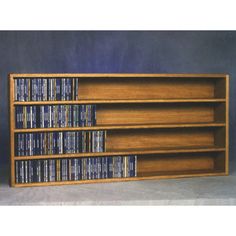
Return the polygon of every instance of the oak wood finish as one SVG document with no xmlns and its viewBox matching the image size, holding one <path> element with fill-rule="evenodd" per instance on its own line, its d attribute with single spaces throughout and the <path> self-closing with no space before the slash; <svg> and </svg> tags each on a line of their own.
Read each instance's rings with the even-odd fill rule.
<svg viewBox="0 0 236 236">
<path fill-rule="evenodd" d="M 209 123 L 215 121 L 214 115 L 216 106 L 203 103 L 196 103 L 192 104 L 186 103 L 175 104 L 171 103 L 165 104 L 157 104 L 146 104 L 145 106 L 142 104 L 115 104 L 97 105 L 97 125 L 126 125 L 131 124 L 135 125 L 142 124 L 182 124 L 205 123 Z"/>
<path fill-rule="evenodd" d="M 229 143 L 228 139 L 229 93 L 229 76 L 224 74 L 9 74 L 10 96 L 10 120 L 11 154 L 11 186 L 21 187 L 26 186 L 38 186 L 105 182 L 187 177 L 228 175 L 228 155 Z M 53 158 L 74 158 L 125 155 L 138 155 L 138 170 L 137 177 L 93 180 L 68 181 L 24 184 L 15 184 L 15 160 L 23 160 Z M 15 151 L 14 137 L 15 133 L 29 132 L 68 131 L 72 130 L 107 130 L 106 153 L 89 153 L 37 156 L 15 156 Z M 15 129 L 15 106 L 22 105 L 48 105 L 51 104 L 97 104 L 97 125 L 93 127 L 29 129 Z M 19 102 L 14 100 L 14 78 L 63 78 L 67 77 L 74 78 L 79 78 L 79 101 L 61 101 Z"/>
<path fill-rule="evenodd" d="M 15 187 L 28 187 L 45 186 L 70 185 L 81 184 L 100 183 L 121 182 L 131 181 L 146 180 L 170 179 L 181 178 L 197 177 L 216 176 L 226 176 L 225 172 L 216 171 L 212 172 L 212 170 L 200 170 L 195 171 L 181 171 L 171 172 L 155 173 L 155 175 L 151 176 L 134 177 L 124 178 L 101 179 L 99 180 L 90 180 L 70 181 L 50 182 L 37 183 L 19 184 L 15 185 Z"/>
<path fill-rule="evenodd" d="M 138 163 L 138 172 L 140 176 L 145 176 L 149 175 L 149 176 L 154 173 L 164 172 L 175 171 L 184 171 L 205 170 L 213 170 L 214 166 L 214 158 L 210 155 L 194 156 L 190 155 L 186 156 L 187 155 L 183 156 L 170 156 L 158 157 L 154 158 L 150 157 L 140 158 L 139 162 Z"/>
<path fill-rule="evenodd" d="M 157 149 L 162 148 L 166 148 L 197 147 L 206 146 L 210 147 L 214 146 L 214 130 L 195 128 L 187 128 L 185 129 L 161 129 L 133 130 L 131 133 L 130 130 L 124 130 L 108 131 L 107 136 L 106 147 L 106 151 L 111 151 L 134 150 Z"/>
<path fill-rule="evenodd" d="M 77 101 L 44 101 L 43 103 L 44 105 L 69 104 L 113 104 L 120 103 L 124 104 L 137 103 L 199 103 L 199 102 L 203 103 L 203 102 L 207 103 L 226 102 L 226 100 L 221 98 L 212 98 L 208 99 L 99 99 L 95 100 L 93 99 L 89 99 L 83 100 L 81 99 Z M 21 102 L 14 102 L 13 105 L 42 105 L 42 101 L 31 101 L 23 102 L 19 101 Z"/>
<path fill-rule="evenodd" d="M 14 132 L 16 133 L 39 132 L 43 132 L 64 131 L 75 131 L 104 130 L 114 130 L 119 129 L 117 130 L 128 129 L 141 129 L 162 128 L 181 128 L 202 127 L 225 127 L 226 125 L 225 123 L 215 122 L 213 123 L 187 123 L 181 124 L 176 123 L 166 124 L 144 124 L 116 125 L 103 125 L 105 126 L 98 125 L 91 127 L 77 127 L 49 128 L 42 128 L 22 129 L 16 129 Z"/>
<path fill-rule="evenodd" d="M 211 147 L 206 146 L 203 146 L 199 147 L 194 147 L 196 148 L 191 147 L 171 148 L 153 149 L 129 150 L 131 149 L 126 150 L 111 152 L 112 151 L 106 152 L 92 153 L 88 153 L 68 154 L 60 154 L 33 156 L 15 156 L 14 160 L 26 160 L 37 159 L 66 158 L 73 158 L 94 157 L 112 156 L 129 155 L 133 155 L 150 154 L 154 154 L 175 153 L 183 153 L 214 152 L 224 152 L 225 148 L 214 146 L 209 146 Z"/>
<path fill-rule="evenodd" d="M 11 177 L 10 182 L 11 180 L 11 186 L 14 186 L 15 184 L 15 163 L 14 159 L 15 155 L 15 141 L 14 137 L 15 123 L 15 114 L 14 116 L 15 110 L 15 106 L 12 105 L 14 100 L 14 90 L 15 92 L 14 84 L 13 75 L 10 74 L 9 77 L 10 80 L 9 81 L 10 99 L 9 98 L 10 106 L 10 110 L 9 108 L 10 114 L 10 135 L 10 149 L 11 147 L 10 155 L 11 163 L 10 161 L 11 169 Z"/>
<path fill-rule="evenodd" d="M 140 77 L 135 80 L 128 78 L 110 78 L 109 80 L 101 78 L 89 78 L 85 80 L 83 79 L 79 80 L 80 85 L 79 90 L 80 98 L 85 100 L 88 99 L 99 99 L 103 100 L 110 99 L 132 99 L 134 100 L 138 98 L 141 99 L 170 99 L 177 98 L 181 99 L 188 98 L 214 98 L 214 88 L 215 88 L 213 80 L 201 80 L 194 78 L 187 78 L 179 80 L 172 78 L 159 78 L 158 80 L 155 78 L 150 78 L 148 79 Z"/>
</svg>

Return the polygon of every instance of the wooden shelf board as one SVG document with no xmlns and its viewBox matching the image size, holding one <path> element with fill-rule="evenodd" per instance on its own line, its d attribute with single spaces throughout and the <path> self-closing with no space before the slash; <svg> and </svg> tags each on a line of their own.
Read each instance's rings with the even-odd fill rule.
<svg viewBox="0 0 236 236">
<path fill-rule="evenodd" d="M 45 186 L 66 185 L 82 184 L 97 183 L 103 183 L 127 181 L 149 180 L 166 179 L 178 178 L 195 177 L 216 176 L 224 176 L 228 174 L 225 172 L 216 171 L 212 170 L 206 171 L 208 170 L 204 170 L 204 171 L 175 172 L 169 173 L 171 172 L 165 173 L 160 173 L 160 175 L 140 177 L 120 178 L 101 179 L 87 180 L 71 181 L 49 182 L 35 183 L 19 184 L 15 184 L 14 187 L 22 187 Z"/>
<path fill-rule="evenodd" d="M 143 129 L 162 128 L 182 128 L 201 127 L 225 127 L 225 123 L 216 122 L 214 123 L 202 123 L 176 124 L 149 124 L 129 125 L 105 125 L 101 126 L 85 127 L 74 127 L 54 128 L 40 128 L 20 129 L 15 129 L 14 131 L 15 133 L 42 132 L 51 132 L 55 131 L 59 132 L 64 131 L 74 131 L 93 130 L 109 130 L 136 129 Z"/>
<path fill-rule="evenodd" d="M 63 104 L 67 105 L 80 104 L 114 104 L 112 103 L 118 104 L 122 103 L 126 104 L 133 103 L 207 103 L 224 102 L 227 100 L 223 98 L 217 98 L 191 99 L 185 98 L 187 99 L 103 99 L 94 99 L 88 100 L 66 101 L 15 101 L 14 100 L 13 105 L 50 105 Z"/>
<path fill-rule="evenodd" d="M 224 152 L 226 148 L 211 146 L 213 147 L 205 147 L 199 146 L 201 147 L 188 147 L 174 148 L 176 149 L 170 148 L 166 148 L 150 150 L 133 150 L 115 151 L 111 151 L 96 153 L 86 153 L 66 154 L 56 154 L 50 155 L 30 156 L 15 156 L 14 159 L 17 160 L 24 160 L 41 159 L 62 158 L 73 158 L 94 157 L 112 156 L 129 155 L 135 155 L 150 154 L 154 154 L 183 153 L 189 153 L 210 152 Z"/>
<path fill-rule="evenodd" d="M 21 73 L 23 74 L 16 73 L 12 73 L 9 75 L 13 78 L 22 77 L 26 78 L 41 77 L 46 77 L 50 78 L 55 77 L 67 77 L 90 78 L 110 78 L 108 77 L 117 78 L 123 77 L 136 78 L 148 77 L 167 78 L 195 78 L 224 78 L 228 75 L 226 74 L 221 74 L 223 73 L 217 74 L 193 74 L 189 73 L 173 74 L 168 74 L 162 73 L 164 74 L 157 73 L 159 74 L 141 73 L 143 74 L 127 73 L 122 74 L 116 73 L 102 73 L 98 74 L 94 73 L 52 73 L 54 74 L 40 73 L 27 74 Z"/>
</svg>

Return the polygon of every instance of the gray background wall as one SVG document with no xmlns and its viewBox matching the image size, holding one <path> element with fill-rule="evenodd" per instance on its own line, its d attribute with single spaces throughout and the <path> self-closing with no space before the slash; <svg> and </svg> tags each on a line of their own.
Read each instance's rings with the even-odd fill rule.
<svg viewBox="0 0 236 236">
<path fill-rule="evenodd" d="M 97 72 L 118 73 L 229 73 L 231 77 L 230 84 L 230 152 L 231 170 L 236 168 L 234 166 L 235 152 L 236 116 L 234 106 L 236 103 L 236 71 L 236 32 L 226 32 L 222 31 L 218 32 L 209 31 L 201 32 L 197 31 L 193 32 L 187 31 L 170 32 L 166 31 L 142 31 L 134 32 L 122 31 L 124 32 L 114 31 L 99 32 L 93 31 L 75 32 L 67 31 L 63 32 L 49 31 L 40 32 L 36 31 L 29 32 L 25 31 L 18 32 L 14 31 L 8 32 L 0 31 L 0 113 L 0 146 L 1 150 L 0 163 L 8 163 L 9 157 L 8 98 L 8 73 L 12 72 L 21 73 L 58 73 L 62 72 L 81 73 L 93 73 Z"/>
</svg>

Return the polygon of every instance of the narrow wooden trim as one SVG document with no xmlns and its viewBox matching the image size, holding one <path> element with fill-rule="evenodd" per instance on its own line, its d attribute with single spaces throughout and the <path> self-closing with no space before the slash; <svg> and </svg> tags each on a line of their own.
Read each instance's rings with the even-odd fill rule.
<svg viewBox="0 0 236 236">
<path fill-rule="evenodd" d="M 220 99 L 214 98 L 216 99 L 125 99 L 123 100 L 119 99 L 115 99 L 95 100 L 87 100 L 67 101 L 20 101 L 16 101 L 15 100 L 14 105 L 47 105 L 52 104 L 50 105 L 60 104 L 64 104 L 68 105 L 73 104 L 114 104 L 126 103 L 124 104 L 133 103 L 209 103 L 226 102 L 226 99 Z"/>
<path fill-rule="evenodd" d="M 41 159 L 50 159 L 73 158 L 94 157 L 112 156 L 127 155 L 134 155 L 151 154 L 155 154 L 184 153 L 188 153 L 217 152 L 224 152 L 225 148 L 220 147 L 216 147 L 212 146 L 214 147 L 193 147 L 174 149 L 169 148 L 165 148 L 153 150 L 135 150 L 131 151 L 129 150 L 125 151 L 109 152 L 86 153 L 66 154 L 57 154 L 49 155 L 29 156 L 15 156 L 14 159 L 16 160 L 20 160 Z"/>
<path fill-rule="evenodd" d="M 135 125 L 113 125 L 101 126 L 81 127 L 73 127 L 53 128 L 36 128 L 16 129 L 14 131 L 15 133 L 42 132 L 52 132 L 56 131 L 60 132 L 65 131 L 79 131 L 100 130 L 113 130 L 134 129 L 138 129 L 163 128 L 183 128 L 212 127 L 224 127 L 227 125 L 224 123 L 217 122 L 213 123 L 200 123 L 170 124 L 155 124 Z"/>
<path fill-rule="evenodd" d="M 47 186 L 51 186 L 68 185 L 97 183 L 103 183 L 122 182 L 130 181 L 149 180 L 167 179 L 182 178 L 197 177 L 216 176 L 224 176 L 227 174 L 224 172 L 210 172 L 213 170 L 209 170 L 209 172 L 205 171 L 207 172 L 188 174 L 182 174 L 168 175 L 164 175 L 145 177 L 140 177 L 120 178 L 102 179 L 90 180 L 70 181 L 47 182 L 37 183 L 17 184 L 14 186 L 19 187 L 28 187 Z"/>
<path fill-rule="evenodd" d="M 94 77 L 100 77 L 105 78 L 114 77 L 112 78 L 121 77 L 137 78 L 140 77 L 146 77 L 167 78 L 225 78 L 226 74 L 219 74 L 221 73 L 215 74 L 196 74 L 186 73 L 174 74 L 158 73 L 154 74 L 146 73 L 139 74 L 131 73 L 126 73 L 122 74 L 118 73 L 98 73 L 100 74 L 94 73 L 54 73 L 50 74 L 46 73 L 34 73 L 30 74 L 20 73 L 12 73 L 11 76 L 15 78 L 20 77 L 30 78 L 31 77 L 66 77 L 79 77 L 83 78 Z"/>
<path fill-rule="evenodd" d="M 15 118 L 14 111 L 15 107 L 13 106 L 14 92 L 14 82 L 13 77 L 11 74 L 9 77 L 10 101 L 9 99 L 10 105 L 10 125 L 10 156 L 11 174 L 11 186 L 15 186 L 15 164 L 14 160 L 15 152 L 14 154 L 15 149 L 14 136 L 14 130 Z"/>
<path fill-rule="evenodd" d="M 226 112 L 226 119 L 225 136 L 226 140 L 225 141 L 225 146 L 226 150 L 225 155 L 225 170 L 228 175 L 229 173 L 229 75 L 226 75 L 226 105 L 225 103 L 226 109 L 225 108 Z"/>
</svg>

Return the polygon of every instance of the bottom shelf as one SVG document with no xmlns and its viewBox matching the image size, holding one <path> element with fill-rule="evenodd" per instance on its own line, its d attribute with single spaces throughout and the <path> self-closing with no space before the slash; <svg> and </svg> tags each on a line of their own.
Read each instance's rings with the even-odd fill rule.
<svg viewBox="0 0 236 236">
<path fill-rule="evenodd" d="M 45 172 L 44 164 L 46 160 L 34 160 L 35 164 L 39 163 L 42 172 L 41 182 L 35 181 L 28 181 L 28 183 L 18 181 L 18 183 L 13 183 L 12 186 L 20 187 L 33 186 L 46 186 L 70 184 L 100 183 L 124 181 L 146 180 L 157 179 L 181 178 L 186 177 L 211 176 L 228 175 L 226 167 L 227 163 L 225 159 L 225 152 L 204 152 L 202 153 L 187 153 L 165 154 L 148 154 L 136 156 L 131 156 L 128 160 L 128 156 L 118 157 L 101 157 L 69 159 L 62 159 L 52 160 L 55 164 L 53 169 L 49 165 L 48 161 L 46 170 L 49 172 Z M 21 161 L 22 165 L 23 171 L 27 170 L 29 174 L 29 166 L 25 169 L 24 164 L 28 161 Z M 78 178 L 73 177 L 75 173 L 75 165 L 80 174 Z M 53 170 L 54 178 L 49 178 L 50 173 L 50 170 Z M 79 165 L 75 164 L 71 165 L 71 161 L 75 161 L 78 160 Z M 34 166 L 35 173 L 38 175 L 39 168 Z M 66 170 L 62 168 L 65 161 L 67 166 Z M 47 179 L 44 179 L 45 175 L 43 173 L 46 173 Z M 105 175 L 103 170 L 107 171 Z M 64 177 L 65 172 L 67 177 L 63 178 Z M 100 169 L 99 167 L 98 160 L 100 163 Z M 97 173 L 101 173 L 98 177 Z M 18 163 L 18 168 L 21 163 Z M 70 170 L 69 166 L 73 168 Z"/>
<path fill-rule="evenodd" d="M 225 172 L 216 171 L 208 170 L 210 171 L 204 170 L 206 171 L 189 171 L 191 172 L 186 171 L 164 172 L 157 174 L 157 172 L 155 176 L 145 176 L 125 178 L 116 178 L 104 179 L 88 180 L 70 181 L 50 182 L 35 183 L 21 184 L 15 184 L 14 187 L 29 187 L 50 186 L 69 185 L 82 184 L 103 183 L 121 182 L 130 181 L 147 180 L 168 179 L 180 178 L 197 177 L 218 176 L 225 176 L 229 174 Z"/>
</svg>

